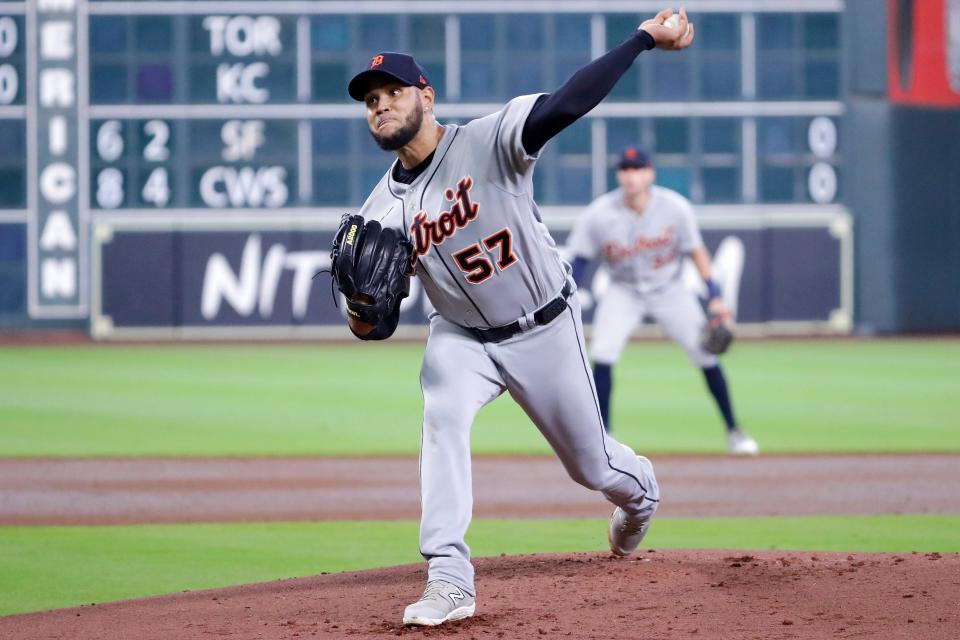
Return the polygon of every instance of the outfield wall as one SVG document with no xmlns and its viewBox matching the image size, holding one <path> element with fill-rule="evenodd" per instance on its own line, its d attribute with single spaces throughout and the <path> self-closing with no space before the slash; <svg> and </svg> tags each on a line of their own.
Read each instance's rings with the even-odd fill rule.
<svg viewBox="0 0 960 640">
<path fill-rule="evenodd" d="M 347 337 L 342 304 L 335 306 L 329 275 L 317 273 L 329 267 L 329 250 L 338 218 L 334 212 L 314 211 L 312 215 L 279 219 L 272 217 L 214 217 L 175 221 L 163 218 L 121 217 L 99 221 L 94 227 L 92 250 L 93 280 L 90 331 L 96 339 L 201 339 Z M 851 329 L 853 248 L 850 217 L 842 207 L 812 211 L 802 206 L 704 207 L 700 219 L 706 244 L 715 254 L 716 270 L 744 333 L 759 335 L 846 333 Z M 401 335 L 422 335 L 430 305 L 416 279 L 401 316 Z M 547 208 L 543 213 L 555 239 L 562 246 L 580 208 Z M 592 279 L 592 297 L 601 296 L 607 280 L 602 270 Z M 691 288 L 703 287 L 691 268 L 685 276 Z"/>
</svg>

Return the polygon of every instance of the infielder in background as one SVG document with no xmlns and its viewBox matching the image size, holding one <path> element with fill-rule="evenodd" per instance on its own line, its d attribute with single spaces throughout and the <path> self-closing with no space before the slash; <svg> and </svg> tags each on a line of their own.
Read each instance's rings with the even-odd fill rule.
<svg viewBox="0 0 960 640">
<path fill-rule="evenodd" d="M 350 96 L 365 103 L 369 129 L 380 147 L 398 157 L 362 206 L 360 217 L 346 218 L 335 240 L 333 272 L 348 301 L 348 323 L 354 334 L 363 339 L 389 338 L 398 324 L 399 297 L 384 314 L 374 313 L 381 301 L 368 293 L 368 265 L 383 263 L 373 245 L 404 235 L 413 246 L 414 269 L 434 307 L 420 375 L 424 404 L 420 465 L 421 504 L 420 551 L 428 563 L 428 584 L 420 600 L 405 608 L 403 622 L 412 625 L 434 625 L 472 615 L 475 610 L 474 572 L 464 538 L 472 517 L 470 430 L 477 411 L 507 390 L 540 430 L 574 480 L 601 493 L 616 506 L 607 529 L 613 553 L 629 555 L 643 538 L 660 499 L 651 462 L 611 438 L 603 428 L 583 338 L 580 309 L 568 268 L 540 217 L 533 195 L 532 172 L 539 153 L 548 140 L 598 105 L 641 52 L 655 48 L 684 49 L 695 37 L 683 11 L 674 27 L 664 24 L 673 12 L 667 9 L 646 22 L 617 47 L 583 67 L 553 93 L 522 96 L 509 101 L 500 111 L 462 125 L 439 125 L 433 115 L 436 97 L 425 70 L 408 55 L 386 52 L 374 56 L 348 86 Z M 392 263 L 375 272 L 398 273 Z"/>
<path fill-rule="evenodd" d="M 654 184 L 656 175 L 649 152 L 639 147 L 628 147 L 617 164 L 619 188 L 595 199 L 578 220 L 567 242 L 567 247 L 572 257 L 572 274 L 578 286 L 583 285 L 584 274 L 591 260 L 600 256 L 610 272 L 611 284 L 598 302 L 592 326 L 591 349 L 595 382 L 604 424 L 610 430 L 610 398 L 612 390 L 612 371 L 633 331 L 647 314 L 659 322 L 666 334 L 683 348 L 688 358 L 702 370 L 708 387 L 726 423 L 728 451 L 733 454 L 757 455 L 758 443 L 738 427 L 724 374 L 717 356 L 704 348 L 701 338 L 708 321 L 696 295 L 685 286 L 682 278 L 684 257 L 689 256 L 703 279 L 708 293 L 707 308 L 713 322 L 729 322 L 731 314 L 722 301 L 720 288 L 713 280 L 711 258 L 703 243 L 691 203 L 679 193 Z"/>
</svg>

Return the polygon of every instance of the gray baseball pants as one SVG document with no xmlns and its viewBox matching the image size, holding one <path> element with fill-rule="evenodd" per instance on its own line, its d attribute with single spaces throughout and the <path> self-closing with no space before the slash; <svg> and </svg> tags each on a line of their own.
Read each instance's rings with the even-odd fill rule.
<svg viewBox="0 0 960 640">
<path fill-rule="evenodd" d="M 580 307 L 575 295 L 571 295 L 568 308 L 546 326 L 540 326 L 499 343 L 484 343 L 467 330 L 433 315 L 420 376 L 424 402 L 420 468 L 421 505 L 420 552 L 428 562 L 428 580 L 445 579 L 475 596 L 474 573 L 464 538 L 471 520 L 473 503 L 470 442 L 471 426 L 478 411 L 506 390 L 524 410 L 553 449 L 571 478 L 585 487 L 601 492 L 606 499 L 633 515 L 649 510 L 660 497 L 656 479 L 641 467 L 634 452 L 605 433 L 599 412 L 594 384 L 585 349 Z"/>
</svg>

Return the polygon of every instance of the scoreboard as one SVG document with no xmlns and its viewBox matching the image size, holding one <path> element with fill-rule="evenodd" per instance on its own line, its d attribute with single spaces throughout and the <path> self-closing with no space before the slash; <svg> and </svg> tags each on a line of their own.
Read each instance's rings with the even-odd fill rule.
<svg viewBox="0 0 960 640">
<path fill-rule="evenodd" d="M 97 220 L 120 214 L 191 218 L 207 209 L 223 216 L 226 210 L 295 210 L 312 204 L 313 178 L 311 113 L 308 47 L 310 17 L 292 14 L 288 5 L 282 15 L 248 15 L 219 12 L 263 8 L 263 3 L 128 2 L 71 0 L 0 1 L 0 129 L 3 133 L 0 200 L 5 220 L 26 219 L 27 227 L 29 315 L 33 318 L 85 318 L 89 313 L 90 227 Z M 358 110 L 351 104 L 318 111 L 355 116 Z"/>
<path fill-rule="evenodd" d="M 426 65 L 441 93 L 440 120 L 461 121 L 495 111 L 501 99 L 468 100 L 470 88 L 459 71 L 472 61 L 468 15 L 520 10 L 503 2 L 450 3 L 427 0 L 405 3 L 404 34 L 347 20 L 350 16 L 394 13 L 400 3 L 219 0 L 0 0 L 0 225 L 24 225 L 26 310 L 30 321 L 86 319 L 94 336 L 235 335 L 237 327 L 269 328 L 281 336 L 312 327 L 343 327 L 339 313 L 319 293 L 330 285 L 326 277 L 307 278 L 327 264 L 330 235 L 341 212 L 356 207 L 390 160 L 370 142 L 360 106 L 347 99 L 344 89 L 361 51 L 377 49 L 368 37 L 413 51 Z M 738 146 L 756 153 L 757 119 L 772 114 L 791 118 L 790 129 L 810 139 L 801 160 L 773 153 L 774 171 L 796 177 L 798 202 L 783 201 L 771 207 L 757 201 L 756 164 L 731 169 L 724 142 L 714 144 L 706 125 L 694 124 L 690 138 L 703 141 L 704 176 L 732 176 L 732 191 L 747 193 L 745 204 L 705 205 L 707 237 L 715 244 L 731 233 L 740 234 L 749 250 L 745 277 L 760 298 L 744 304 L 746 322 L 845 332 L 850 326 L 852 291 L 850 219 L 838 200 L 837 119 L 844 107 L 836 100 L 768 104 L 699 101 L 688 109 L 698 119 L 733 123 Z M 606 132 L 635 131 L 641 115 L 675 117 L 678 103 L 633 104 L 613 96 L 586 119 L 586 145 L 558 143 L 563 158 L 545 157 L 551 188 L 562 195 L 567 168 L 597 194 L 610 183 L 610 161 L 618 150 Z M 776 243 L 822 255 L 817 268 L 787 277 L 782 299 L 816 301 L 807 308 L 778 309 L 768 281 L 792 271 L 772 263 L 797 259 L 797 251 L 778 257 L 768 249 Z M 606 48 L 601 16 L 584 13 L 578 3 L 552 3 L 588 26 L 588 46 L 560 55 L 562 76 Z M 547 202 L 545 219 L 561 240 L 580 208 Z M 791 3 L 810 10 L 839 11 L 839 0 L 813 0 Z M 655 3 L 598 2 L 614 11 L 644 11 Z M 408 302 L 407 323 L 423 323 L 422 300 Z M 663 178 L 670 179 L 672 157 L 665 146 Z M 522 33 L 508 25 L 495 43 Z"/>
<path fill-rule="evenodd" d="M 189 43 L 189 56 L 179 62 L 176 55 L 167 55 L 163 61 L 140 65 L 133 79 L 128 65 L 108 63 L 113 54 L 102 54 L 104 72 L 116 83 L 96 89 L 105 96 L 127 99 L 131 91 L 138 104 L 116 108 L 91 108 L 90 134 L 95 141 L 91 161 L 95 177 L 94 207 L 104 209 L 183 207 L 232 208 L 279 208 L 308 203 L 310 191 L 309 149 L 299 149 L 311 139 L 308 120 L 251 118 L 251 110 L 231 110 L 225 107 L 240 105 L 290 104 L 300 95 L 309 98 L 309 91 L 298 85 L 296 19 L 289 16 L 210 15 L 178 17 L 150 16 L 150 28 L 161 41 L 185 30 Z M 188 109 L 151 109 L 146 104 L 189 104 Z M 135 83 L 124 96 L 120 88 L 125 82 Z M 104 26 L 102 38 L 109 39 L 111 30 Z M 297 164 L 306 157 L 305 167 Z"/>
</svg>

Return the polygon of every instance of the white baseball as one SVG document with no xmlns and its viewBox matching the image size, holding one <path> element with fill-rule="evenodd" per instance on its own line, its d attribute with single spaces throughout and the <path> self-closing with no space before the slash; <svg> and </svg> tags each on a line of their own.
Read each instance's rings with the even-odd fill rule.
<svg viewBox="0 0 960 640">
<path fill-rule="evenodd" d="M 668 27 L 673 28 L 677 27 L 680 23 L 680 13 L 675 13 L 665 20 L 664 25 Z M 683 35 L 686 36 L 690 29 L 689 22 Z"/>
</svg>

